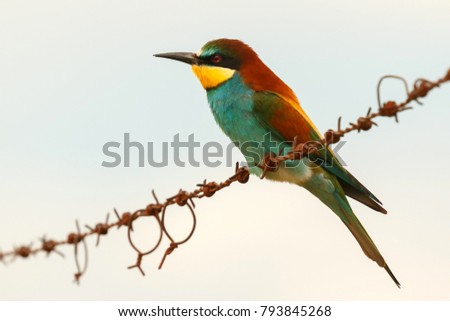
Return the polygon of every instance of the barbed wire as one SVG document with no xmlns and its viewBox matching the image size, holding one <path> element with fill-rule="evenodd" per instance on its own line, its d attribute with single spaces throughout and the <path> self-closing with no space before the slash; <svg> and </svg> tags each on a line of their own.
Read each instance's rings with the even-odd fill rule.
<svg viewBox="0 0 450 321">
<path fill-rule="evenodd" d="M 116 222 L 109 223 L 110 214 L 108 213 L 103 223 L 98 223 L 93 227 L 85 225 L 86 231 L 82 232 L 78 221 L 76 221 L 76 232 L 71 232 L 62 240 L 48 239 L 45 235 L 39 239 L 40 245 L 36 246 L 31 243 L 17 247 L 9 251 L 0 251 L 0 262 L 6 265 L 20 258 L 25 259 L 42 252 L 48 256 L 54 252 L 64 258 L 64 254 L 58 249 L 63 246 L 73 246 L 76 269 L 73 280 L 78 284 L 80 279 L 86 272 L 88 265 L 88 248 L 86 238 L 96 236 L 96 247 L 100 242 L 101 236 L 106 236 L 113 227 L 119 229 L 123 226 L 127 228 L 128 242 L 138 255 L 135 264 L 129 266 L 128 269 L 138 269 L 142 275 L 146 275 L 141 267 L 143 257 L 152 253 L 160 246 L 164 237 L 168 239 L 170 243 L 163 256 L 159 265 L 160 270 L 168 256 L 181 245 L 187 242 L 192 236 L 196 227 L 196 216 L 194 199 L 200 199 L 204 197 L 211 197 L 217 192 L 237 182 L 244 184 L 248 182 L 250 173 L 247 167 L 240 166 L 237 162 L 234 174 L 222 182 L 208 181 L 197 184 L 197 188 L 190 192 L 180 189 L 178 193 L 161 203 L 158 199 L 154 191 L 152 191 L 154 202 L 133 212 L 125 212 L 121 214 L 115 209 Z M 264 178 L 268 171 L 276 171 L 282 162 L 302 158 L 319 148 L 339 142 L 344 135 L 354 131 L 366 131 L 377 125 L 373 120 L 378 117 L 394 117 L 397 122 L 399 113 L 412 108 L 408 104 L 414 101 L 420 104 L 419 98 L 423 98 L 433 89 L 450 80 L 450 68 L 445 76 L 434 82 L 421 78 L 416 80 L 411 91 L 408 90 L 408 85 L 405 79 L 398 76 L 388 75 L 381 78 L 377 84 L 378 111 L 373 113 L 370 107 L 365 116 L 360 117 L 346 128 L 341 128 L 341 117 L 339 117 L 337 130 L 329 130 L 325 132 L 324 136 L 321 140 L 299 143 L 294 138 L 291 151 L 284 155 L 267 155 L 258 165 L 262 170 L 261 178 Z M 191 230 L 184 239 L 176 241 L 168 231 L 165 220 L 168 207 L 175 204 L 181 207 L 187 207 L 193 220 Z M 156 243 L 146 251 L 139 249 L 132 239 L 133 223 L 142 217 L 151 217 L 155 220 L 159 228 L 159 235 Z M 400 79 L 404 83 L 406 90 L 406 99 L 400 103 L 389 101 L 381 103 L 380 92 L 382 81 L 388 78 Z M 80 263 L 80 243 L 82 245 L 84 256 Z"/>
<path fill-rule="evenodd" d="M 141 266 L 143 257 L 155 251 L 159 246 L 164 236 L 168 238 L 170 242 L 169 246 L 166 250 L 159 266 L 160 270 L 166 259 L 176 248 L 190 239 L 195 231 L 196 223 L 195 204 L 193 200 L 212 196 L 218 191 L 236 182 L 245 183 L 249 180 L 250 173 L 246 167 L 240 167 L 237 162 L 234 174 L 224 181 L 219 183 L 212 181 L 208 183 L 205 179 L 202 183 L 198 184 L 196 189 L 190 192 L 180 189 L 177 194 L 160 203 L 154 191 L 151 192 L 156 202 L 148 204 L 145 208 L 137 210 L 133 212 L 125 212 L 120 215 L 115 208 L 114 213 L 117 219 L 115 222 L 109 223 L 109 213 L 107 215 L 104 223 L 99 223 L 93 228 L 85 224 L 87 231 L 83 232 L 81 230 L 78 221 L 76 221 L 76 232 L 69 233 L 65 239 L 58 241 L 44 237 L 40 238 L 40 245 L 33 247 L 33 243 L 14 248 L 10 251 L 4 252 L 0 252 L 0 262 L 6 263 L 12 262 L 17 258 L 28 258 L 41 252 L 48 254 L 55 253 L 63 257 L 63 253 L 59 251 L 59 247 L 66 245 L 72 245 L 74 248 L 74 254 L 76 266 L 76 271 L 74 274 L 74 281 L 78 283 L 81 277 L 86 272 L 88 263 L 88 250 L 86 238 L 97 235 L 96 245 L 98 246 L 102 235 L 107 235 L 110 230 L 115 227 L 120 228 L 123 226 L 127 228 L 128 241 L 131 246 L 137 253 L 137 259 L 135 264 L 128 267 L 128 269 L 137 268 L 144 276 L 145 274 Z M 175 204 L 182 206 L 187 206 L 193 218 L 193 225 L 187 237 L 177 242 L 168 231 L 165 221 L 167 207 Z M 155 219 L 159 227 L 160 231 L 159 237 L 155 245 L 147 251 L 143 251 L 136 246 L 132 238 L 133 226 L 133 222 L 142 217 L 151 217 Z M 84 259 L 80 264 L 80 257 L 79 244 L 83 244 Z"/>
<path fill-rule="evenodd" d="M 365 116 L 359 117 L 356 122 L 350 122 L 348 127 L 341 129 L 342 116 L 338 118 L 337 130 L 330 129 L 326 131 L 322 139 L 318 140 L 298 143 L 296 137 L 292 142 L 292 149 L 287 153 L 282 155 L 283 150 L 278 154 L 267 154 L 257 166 L 262 169 L 262 173 L 261 178 L 264 178 L 268 172 L 277 171 L 281 164 L 287 160 L 297 160 L 315 153 L 321 149 L 338 142 L 347 134 L 354 131 L 360 132 L 369 130 L 374 126 L 379 126 L 372 120 L 379 117 L 394 117 L 398 124 L 398 114 L 412 108 L 409 104 L 414 101 L 421 105 L 419 98 L 423 98 L 433 89 L 450 80 L 450 68 L 446 75 L 434 82 L 421 78 L 416 80 L 411 91 L 409 91 L 407 82 L 403 77 L 392 75 L 387 75 L 380 78 L 377 87 L 378 111 L 373 112 L 370 106 Z M 389 78 L 393 78 L 402 81 L 405 86 L 406 92 L 406 97 L 404 101 L 400 103 L 393 101 L 388 101 L 382 104 L 381 101 L 381 85 L 384 80 Z"/>
</svg>

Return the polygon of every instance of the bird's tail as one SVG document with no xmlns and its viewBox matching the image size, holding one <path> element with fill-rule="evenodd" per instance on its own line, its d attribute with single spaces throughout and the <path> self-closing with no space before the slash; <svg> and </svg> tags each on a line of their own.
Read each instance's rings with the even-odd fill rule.
<svg viewBox="0 0 450 321">
<path fill-rule="evenodd" d="M 371 259 L 376 262 L 379 266 L 384 268 L 389 275 L 398 287 L 400 288 L 400 283 L 390 269 L 383 257 L 370 237 L 367 232 L 354 213 L 352 212 L 350 216 L 351 218 L 348 223 L 344 221 L 347 227 L 356 239 L 361 247 L 364 253 Z"/>
<path fill-rule="evenodd" d="M 341 219 L 353 235 L 361 247 L 366 256 L 376 262 L 380 267 L 384 268 L 389 275 L 398 287 L 400 288 L 400 284 L 399 282 L 392 272 L 381 254 L 365 229 L 361 223 L 353 212 L 341 187 L 334 177 L 327 177 L 328 183 L 332 183 L 334 185 L 332 191 L 324 191 L 323 187 L 317 188 L 316 184 L 308 184 L 304 186 L 306 188 L 337 214 Z"/>
</svg>

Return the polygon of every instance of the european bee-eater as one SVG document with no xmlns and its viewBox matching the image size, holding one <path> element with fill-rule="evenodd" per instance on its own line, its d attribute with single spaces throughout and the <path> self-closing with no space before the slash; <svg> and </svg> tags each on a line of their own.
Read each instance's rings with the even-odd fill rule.
<svg viewBox="0 0 450 321">
<path fill-rule="evenodd" d="M 179 52 L 159 54 L 154 56 L 176 60 L 189 64 L 206 91 L 208 101 L 215 119 L 224 132 L 240 149 L 249 164 L 259 163 L 266 155 L 274 151 L 284 153 L 291 151 L 293 139 L 299 143 L 318 140 L 322 138 L 318 130 L 304 111 L 292 89 L 285 84 L 275 73 L 264 64 L 252 48 L 241 41 L 228 39 L 218 39 L 206 43 L 198 53 Z M 277 171 L 268 172 L 266 177 L 272 180 L 288 182 L 304 187 L 331 209 L 344 223 L 356 239 L 366 255 L 380 266 L 385 269 L 397 286 L 401 286 L 374 243 L 354 213 L 347 199 L 346 195 L 381 213 L 387 213 L 377 198 L 344 168 L 329 148 L 323 148 L 313 156 L 299 160 L 286 161 Z M 251 167 L 251 173 L 261 174 L 261 168 Z M 270 141 L 266 138 L 270 135 Z"/>
</svg>

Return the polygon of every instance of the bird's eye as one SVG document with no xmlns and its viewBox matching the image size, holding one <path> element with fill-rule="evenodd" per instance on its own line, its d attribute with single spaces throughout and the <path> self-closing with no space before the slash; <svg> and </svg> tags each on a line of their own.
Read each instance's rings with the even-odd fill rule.
<svg viewBox="0 0 450 321">
<path fill-rule="evenodd" d="M 222 56 L 215 54 L 217 55 L 213 55 L 211 58 L 211 62 L 215 64 L 219 63 L 222 59 Z"/>
</svg>

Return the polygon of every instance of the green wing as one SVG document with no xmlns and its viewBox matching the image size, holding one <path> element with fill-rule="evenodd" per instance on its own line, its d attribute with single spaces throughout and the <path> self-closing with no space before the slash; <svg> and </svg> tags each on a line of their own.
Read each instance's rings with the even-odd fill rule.
<svg viewBox="0 0 450 321">
<path fill-rule="evenodd" d="M 253 99 L 253 112 L 257 119 L 267 130 L 276 134 L 285 141 L 293 141 L 296 136 L 298 142 L 316 141 L 322 139 L 314 125 L 298 104 L 294 105 L 296 102 L 289 101 L 274 93 L 270 92 L 255 92 Z M 385 214 L 388 212 L 381 206 L 381 202 L 350 173 L 342 166 L 329 147 L 323 148 L 311 160 L 333 175 L 337 178 L 345 193 L 347 195 L 375 210 Z"/>
</svg>

